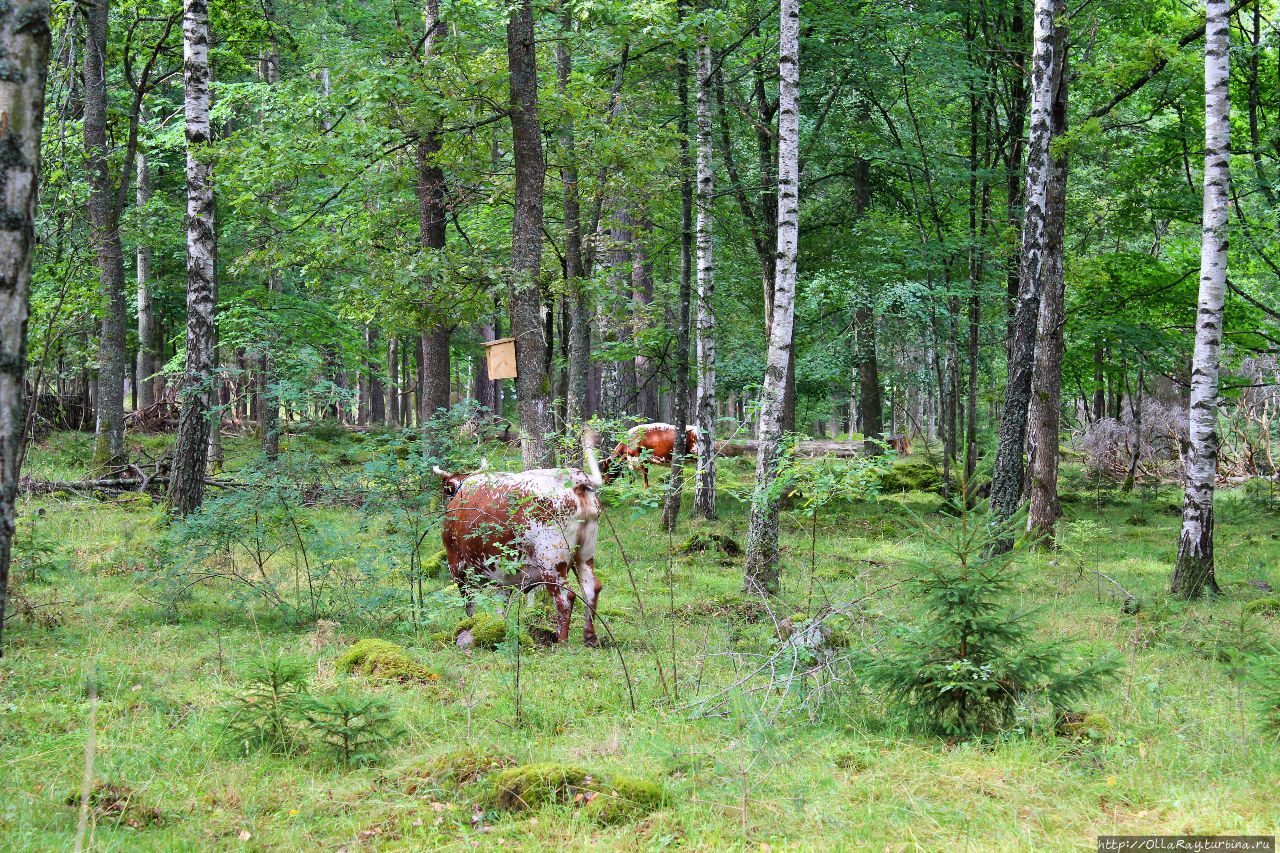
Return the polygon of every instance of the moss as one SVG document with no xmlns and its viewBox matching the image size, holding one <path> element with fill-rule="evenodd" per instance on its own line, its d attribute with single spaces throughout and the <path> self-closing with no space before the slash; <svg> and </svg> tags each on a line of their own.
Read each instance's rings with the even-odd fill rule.
<svg viewBox="0 0 1280 853">
<path fill-rule="evenodd" d="M 896 463 L 881 476 L 881 490 L 887 493 L 897 493 L 914 491 L 932 493 L 942 493 L 944 480 L 943 472 L 936 466 L 924 460 L 908 459 Z"/>
<path fill-rule="evenodd" d="M 597 775 L 580 767 L 556 762 L 545 762 L 508 768 L 496 775 L 492 792 L 494 804 L 502 810 L 519 811 L 549 804 L 579 804 L 584 814 L 602 823 L 615 823 L 632 819 L 660 807 L 665 802 L 665 792 L 660 784 L 622 774 Z"/>
<path fill-rule="evenodd" d="M 461 787 L 477 782 L 496 771 L 512 766 L 515 760 L 506 753 L 489 747 L 479 746 L 470 746 L 438 756 L 404 772 L 400 786 L 406 794 L 430 793 L 442 786 Z"/>
<path fill-rule="evenodd" d="M 455 639 L 464 631 L 469 631 L 475 648 L 494 649 L 507 638 L 507 623 L 502 617 L 486 612 L 480 612 L 458 622 L 452 634 Z M 526 632 L 522 631 L 520 641 L 523 646 L 532 648 L 533 638 Z"/>
<path fill-rule="evenodd" d="M 399 645 L 381 639 L 365 639 L 357 642 L 337 659 L 335 666 L 338 672 L 362 674 L 372 678 L 401 681 L 427 681 L 438 680 L 439 676 L 415 660 Z"/>
<path fill-rule="evenodd" d="M 1110 741 L 1113 734 L 1113 726 L 1109 719 L 1101 714 L 1093 712 L 1078 713 L 1074 712 L 1064 712 L 1059 718 L 1057 725 L 1058 735 L 1085 740 Z"/>
<path fill-rule="evenodd" d="M 714 550 L 718 550 L 727 557 L 736 557 L 741 556 L 743 552 L 741 546 L 734 540 L 727 536 L 719 534 L 703 532 L 695 532 L 677 548 L 679 554 L 688 555 Z"/>
<path fill-rule="evenodd" d="M 518 811 L 551 803 L 570 803 L 576 794 L 583 790 L 583 785 L 592 778 L 589 772 L 577 766 L 553 762 L 544 762 L 514 767 L 502 771 L 495 777 L 493 791 L 494 802 L 497 807 L 506 810 Z"/>
<path fill-rule="evenodd" d="M 1280 615 L 1280 596 L 1273 595 L 1257 599 L 1244 605 L 1244 611 L 1248 613 L 1269 616 L 1275 616 Z"/>
<path fill-rule="evenodd" d="M 425 577 L 433 579 L 441 579 L 445 577 L 448 572 L 448 567 L 447 554 L 444 550 L 440 550 L 423 560 L 422 565 L 422 571 Z"/>
<path fill-rule="evenodd" d="M 600 787 L 586 802 L 583 808 L 584 814 L 601 823 L 620 823 L 637 818 L 662 806 L 666 796 L 661 784 L 615 773 L 609 779 L 607 784 Z"/>
</svg>

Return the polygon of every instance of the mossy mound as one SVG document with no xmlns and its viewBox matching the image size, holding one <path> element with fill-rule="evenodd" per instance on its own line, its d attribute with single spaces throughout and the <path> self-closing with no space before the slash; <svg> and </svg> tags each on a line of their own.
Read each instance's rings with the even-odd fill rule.
<svg viewBox="0 0 1280 853">
<path fill-rule="evenodd" d="M 402 681 L 436 681 L 440 676 L 415 660 L 399 645 L 380 639 L 365 639 L 359 641 L 339 656 L 335 664 L 337 671 L 350 674 L 355 673 L 378 679 Z"/>
<path fill-rule="evenodd" d="M 907 459 L 896 463 L 888 470 L 882 474 L 880 486 L 882 491 L 888 493 L 916 492 L 939 493 L 943 492 L 944 479 L 942 470 L 925 460 Z"/>
<path fill-rule="evenodd" d="M 577 766 L 553 762 L 543 762 L 513 767 L 502 771 L 494 778 L 493 795 L 495 805 L 500 809 L 518 811 L 537 807 L 551 803 L 569 803 L 579 793 L 583 792 L 588 780 L 594 781 L 589 771 Z"/>
<path fill-rule="evenodd" d="M 520 811 L 550 804 L 572 804 L 581 806 L 583 813 L 602 823 L 614 823 L 632 819 L 660 807 L 666 798 L 660 784 L 620 774 L 606 775 L 594 774 L 578 766 L 553 762 L 544 762 L 508 768 L 498 773 L 494 780 L 493 797 L 497 808 L 510 811 Z"/>
<path fill-rule="evenodd" d="M 1261 598 L 1251 601 L 1244 605 L 1245 612 L 1267 616 L 1280 616 L 1280 596 L 1272 595 Z"/>
<path fill-rule="evenodd" d="M 512 766 L 515 760 L 506 753 L 486 746 L 470 746 L 435 757 L 402 771 L 398 784 L 402 791 L 411 795 L 437 792 L 442 787 L 459 788 L 476 783 L 496 771 Z"/>
<path fill-rule="evenodd" d="M 1061 713 L 1058 719 L 1056 728 L 1058 735 L 1083 740 L 1108 741 L 1113 737 L 1113 726 L 1109 719 L 1101 714 L 1092 712 L 1076 712 L 1066 711 Z"/>
<path fill-rule="evenodd" d="M 608 783 L 600 787 L 586 801 L 582 810 L 584 814 L 601 823 L 611 824 L 633 820 L 662 806 L 665 799 L 665 792 L 660 784 L 615 773 L 609 778 Z"/>
<path fill-rule="evenodd" d="M 494 649 L 507 638 L 507 623 L 502 617 L 486 612 L 479 612 L 473 616 L 465 618 L 456 624 L 453 633 L 455 640 L 465 631 L 470 632 L 471 643 L 475 648 Z M 534 643 L 531 635 L 522 631 L 520 638 L 521 646 L 532 647 Z"/>
<path fill-rule="evenodd" d="M 738 557 L 742 555 L 743 551 L 740 545 L 730 537 L 719 534 L 703 532 L 695 532 L 683 543 L 678 547 L 678 552 L 683 555 L 690 555 L 709 551 L 718 550 L 727 557 Z"/>
<path fill-rule="evenodd" d="M 423 560 L 421 566 L 423 575 L 431 579 L 442 579 L 448 574 L 448 565 L 447 554 L 444 550 L 440 550 Z"/>
</svg>

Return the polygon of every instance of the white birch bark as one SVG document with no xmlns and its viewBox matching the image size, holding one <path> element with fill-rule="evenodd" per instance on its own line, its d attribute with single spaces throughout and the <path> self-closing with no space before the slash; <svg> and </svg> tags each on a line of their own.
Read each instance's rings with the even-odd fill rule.
<svg viewBox="0 0 1280 853">
<path fill-rule="evenodd" d="M 30 303 L 31 257 L 35 242 L 34 227 L 40 169 L 40 145 L 44 114 L 44 96 L 50 44 L 49 7 L 45 0 L 16 0 L 0 8 L 0 54 L 15 72 L 0 76 L 0 142 L 6 154 L 0 161 L 0 657 L 3 653 L 3 629 L 11 549 L 15 523 L 15 501 L 21 465 L 27 398 L 23 380 L 26 356 L 26 330 Z"/>
<path fill-rule="evenodd" d="M 1189 440 L 1184 454 L 1185 474 L 1184 507 L 1177 562 L 1172 581 L 1173 593 L 1190 598 L 1198 597 L 1206 587 L 1217 593 L 1218 587 L 1214 574 L 1214 491 L 1219 445 L 1217 426 L 1219 363 L 1226 283 L 1228 239 L 1227 228 L 1230 173 L 1229 30 L 1228 0 L 1207 0 L 1205 39 L 1205 155 L 1201 263 L 1196 332 L 1192 368 L 1189 415 Z"/>
<path fill-rule="evenodd" d="M 216 242 L 213 170 L 209 155 L 211 94 L 210 87 L 208 0 L 184 0 L 183 34 L 187 201 L 187 314 L 186 359 L 182 387 L 181 409 L 169 493 L 170 501 L 180 514 L 188 514 L 202 503 L 214 385 L 216 342 Z"/>
<path fill-rule="evenodd" d="M 713 235 L 713 206 L 715 181 L 713 162 L 711 103 L 712 68 L 711 53 L 706 32 L 701 31 L 698 38 L 696 96 L 696 225 L 697 337 L 696 342 L 698 454 L 693 515 L 711 520 L 717 515 L 716 496 L 715 424 L 716 406 L 716 321 L 712 306 L 714 290 Z"/>
<path fill-rule="evenodd" d="M 1041 289 L 1045 273 L 1049 185 L 1054 170 L 1050 146 L 1053 130 L 1053 106 L 1057 95 L 1065 40 L 1055 24 L 1055 13 L 1060 7 L 1060 0 L 1035 0 L 1029 137 L 1026 172 L 1026 193 L 1021 246 L 1020 288 L 1017 298 L 1008 369 L 1009 376 L 999 430 L 999 437 L 991 490 L 992 505 L 1003 518 L 1011 517 L 1016 510 L 1023 492 L 1026 433 Z"/>
<path fill-rule="evenodd" d="M 787 376 L 793 341 L 794 307 L 797 274 L 799 143 L 798 123 L 799 49 L 799 0 L 781 0 L 779 61 L 778 184 L 777 268 L 767 362 L 762 393 L 756 478 L 749 521 L 745 589 L 753 593 L 775 593 L 779 590 L 778 549 L 778 496 L 773 493 L 781 444 Z"/>
</svg>

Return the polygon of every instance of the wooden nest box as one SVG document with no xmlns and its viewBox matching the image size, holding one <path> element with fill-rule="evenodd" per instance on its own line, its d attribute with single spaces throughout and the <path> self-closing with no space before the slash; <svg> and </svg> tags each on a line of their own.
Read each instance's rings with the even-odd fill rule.
<svg viewBox="0 0 1280 853">
<path fill-rule="evenodd" d="M 515 338 L 510 337 L 484 343 L 488 376 L 490 380 L 507 379 L 514 379 L 517 375 Z"/>
</svg>

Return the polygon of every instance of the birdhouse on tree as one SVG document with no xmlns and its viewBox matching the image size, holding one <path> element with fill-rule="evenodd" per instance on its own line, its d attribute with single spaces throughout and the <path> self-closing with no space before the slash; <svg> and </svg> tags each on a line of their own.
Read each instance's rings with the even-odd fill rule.
<svg viewBox="0 0 1280 853">
<path fill-rule="evenodd" d="M 486 361 L 489 380 L 508 379 L 514 379 L 517 375 L 515 338 L 505 338 L 483 343 L 486 351 Z"/>
</svg>

